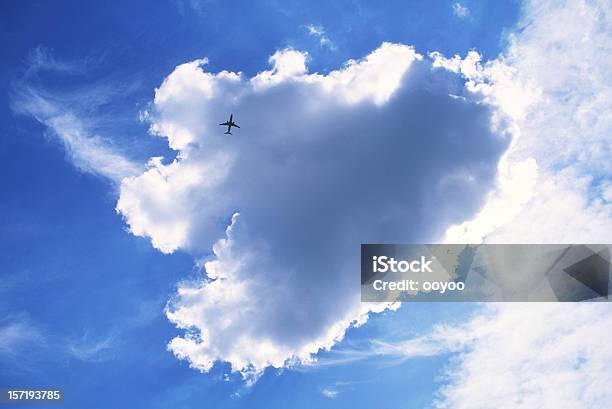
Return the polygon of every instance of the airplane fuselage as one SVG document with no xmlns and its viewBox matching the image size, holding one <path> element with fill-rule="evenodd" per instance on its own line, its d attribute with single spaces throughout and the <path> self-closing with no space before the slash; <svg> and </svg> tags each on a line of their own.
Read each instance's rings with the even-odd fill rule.
<svg viewBox="0 0 612 409">
<path fill-rule="evenodd" d="M 223 123 L 219 124 L 221 126 L 227 126 L 227 131 L 223 134 L 227 134 L 232 135 L 231 130 L 232 127 L 240 128 L 233 120 L 233 114 L 231 114 L 229 120 Z"/>
</svg>

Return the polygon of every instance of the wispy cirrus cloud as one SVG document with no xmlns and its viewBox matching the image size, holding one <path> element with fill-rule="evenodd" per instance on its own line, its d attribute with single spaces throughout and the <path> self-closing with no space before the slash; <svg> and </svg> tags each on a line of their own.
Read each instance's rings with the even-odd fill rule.
<svg viewBox="0 0 612 409">
<path fill-rule="evenodd" d="M 119 148 L 114 140 L 103 136 L 96 132 L 94 124 L 99 123 L 97 107 L 106 103 L 112 94 L 125 92 L 125 89 L 113 89 L 109 86 L 91 85 L 81 91 L 51 91 L 39 84 L 38 77 L 45 73 L 71 76 L 85 74 L 90 61 L 86 59 L 74 62 L 58 59 L 53 50 L 39 46 L 31 51 L 24 76 L 13 84 L 11 96 L 11 108 L 17 113 L 30 116 L 46 127 L 47 134 L 62 144 L 71 162 L 81 171 L 103 176 L 117 183 L 125 177 L 137 174 L 142 170 L 143 165 L 129 159 L 127 154 Z"/>
<path fill-rule="evenodd" d="M 89 60 L 85 59 L 78 61 L 69 61 L 58 59 L 52 49 L 40 45 L 30 50 L 26 63 L 25 77 L 34 75 L 42 71 L 46 71 L 73 74 L 83 74 L 87 67 Z"/>
<path fill-rule="evenodd" d="M 45 338 L 36 326 L 22 314 L 18 316 L 12 316 L 6 317 L 0 321 L 0 354 L 7 356 L 14 356 L 27 349 L 33 344 L 41 345 L 45 343 Z"/>
<path fill-rule="evenodd" d="M 326 387 L 321 390 L 321 394 L 327 398 L 331 399 L 335 399 L 338 395 L 339 391 L 331 387 Z"/>
<path fill-rule="evenodd" d="M 112 141 L 90 131 L 87 126 L 79 117 L 56 101 L 32 88 L 25 86 L 19 89 L 19 96 L 14 100 L 13 107 L 16 112 L 30 115 L 47 127 L 51 135 L 57 138 L 62 144 L 72 163 L 80 170 L 89 173 L 101 175 L 118 183 L 124 178 L 139 173 L 143 166 L 129 160 L 114 145 Z"/>
<path fill-rule="evenodd" d="M 458 17 L 461 18 L 465 18 L 469 16 L 470 12 L 469 8 L 466 6 L 458 2 L 454 2 L 452 6 L 453 14 Z"/>
<path fill-rule="evenodd" d="M 116 342 L 115 338 L 112 336 L 108 336 L 98 339 L 93 339 L 85 333 L 80 339 L 71 340 L 67 345 L 67 352 L 72 356 L 82 361 L 95 362 L 101 362 L 112 358 Z"/>
<path fill-rule="evenodd" d="M 335 46 L 331 40 L 328 37 L 323 26 L 319 25 L 310 24 L 305 27 L 309 35 L 315 38 L 319 41 L 320 46 L 330 48 L 328 49 L 334 50 Z"/>
</svg>

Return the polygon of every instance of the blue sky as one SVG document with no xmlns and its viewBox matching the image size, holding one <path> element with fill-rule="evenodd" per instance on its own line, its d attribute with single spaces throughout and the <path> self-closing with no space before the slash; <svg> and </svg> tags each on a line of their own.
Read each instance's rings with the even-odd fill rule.
<svg viewBox="0 0 612 409">
<path fill-rule="evenodd" d="M 494 59 L 508 48 L 508 33 L 517 30 L 521 5 L 518 1 L 462 2 L 469 12 L 458 17 L 451 2 L 316 2 L 222 2 L 180 0 L 159 2 L 5 2 L 0 6 L 2 59 L 0 70 L 0 161 L 3 192 L 0 208 L 3 218 L 0 231 L 0 386 L 63 387 L 67 398 L 62 407 L 202 408 L 279 407 L 431 407 L 447 380 L 443 375 L 451 363 L 448 352 L 410 358 L 356 354 L 376 339 L 391 343 L 429 332 L 437 322 L 463 323 L 482 307 L 462 304 L 416 304 L 374 315 L 364 326 L 349 329 L 343 341 L 330 352 L 319 353 L 320 364 L 284 369 L 267 368 L 252 387 L 226 363 L 218 362 L 205 374 L 189 367 L 189 361 L 177 359 L 166 345 L 181 332 L 164 314 L 164 306 L 185 280 L 197 278 L 202 271 L 193 263 L 208 252 L 188 246 L 166 255 L 150 244 L 149 237 L 137 237 L 129 232 L 124 218 L 115 211 L 120 187 L 113 180 L 78 164 L 47 125 L 18 107 L 22 91 L 29 86 L 75 115 L 90 133 L 101 135 L 129 161 L 143 163 L 152 156 L 165 156 L 165 164 L 176 156 L 164 138 L 149 134 L 150 123 L 138 119 L 145 110 L 151 112 L 155 90 L 180 64 L 207 57 L 206 72 L 240 71 L 247 79 L 268 68 L 268 57 L 287 47 L 308 53 L 308 72 L 328 73 L 342 68 L 346 60 L 363 58 L 385 42 L 413 45 L 421 55 L 436 50 L 449 57 L 476 49 L 485 61 Z M 444 220 L 462 223 L 457 217 L 475 213 L 485 196 L 466 205 L 464 213 L 452 213 Z M 501 147 L 492 145 L 487 153 L 496 165 Z M 426 237 L 410 236 L 413 240 L 434 238 L 432 231 Z M 222 214 L 226 224 L 232 214 Z M 481 180 L 492 184 L 489 174 Z"/>
</svg>

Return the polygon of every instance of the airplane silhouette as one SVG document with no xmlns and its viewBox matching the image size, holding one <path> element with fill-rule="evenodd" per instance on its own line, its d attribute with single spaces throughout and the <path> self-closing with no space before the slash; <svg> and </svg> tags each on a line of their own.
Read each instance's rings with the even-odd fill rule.
<svg viewBox="0 0 612 409">
<path fill-rule="evenodd" d="M 231 114 L 229 120 L 226 122 L 219 124 L 221 126 L 227 126 L 228 128 L 227 132 L 223 133 L 226 134 L 232 135 L 231 131 L 231 127 L 241 128 L 234 122 L 233 121 L 233 114 Z"/>
</svg>

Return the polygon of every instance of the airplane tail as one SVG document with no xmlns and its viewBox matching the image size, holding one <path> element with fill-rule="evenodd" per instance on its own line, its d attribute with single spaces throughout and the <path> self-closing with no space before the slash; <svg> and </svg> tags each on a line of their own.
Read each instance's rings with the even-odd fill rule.
<svg viewBox="0 0 612 409">
<path fill-rule="evenodd" d="M 234 135 L 230 132 L 228 131 L 223 134 L 225 134 Z"/>
</svg>

